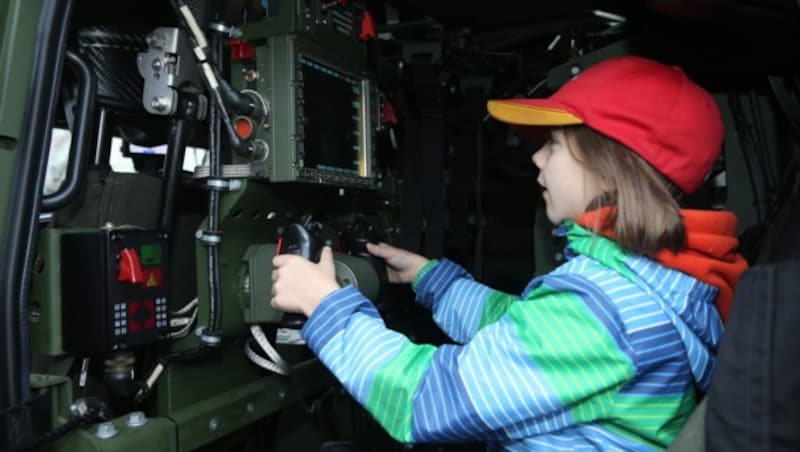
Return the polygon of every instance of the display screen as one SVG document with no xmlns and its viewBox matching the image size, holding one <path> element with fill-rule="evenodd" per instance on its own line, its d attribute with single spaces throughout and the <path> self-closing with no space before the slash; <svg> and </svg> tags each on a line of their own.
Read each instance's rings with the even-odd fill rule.
<svg viewBox="0 0 800 452">
<path fill-rule="evenodd" d="M 304 167 L 355 175 L 366 176 L 365 161 L 365 145 L 361 135 L 365 118 L 364 95 L 361 81 L 305 56 L 301 55 L 299 59 L 302 76 L 302 93 L 299 104 L 302 108 Z"/>
</svg>

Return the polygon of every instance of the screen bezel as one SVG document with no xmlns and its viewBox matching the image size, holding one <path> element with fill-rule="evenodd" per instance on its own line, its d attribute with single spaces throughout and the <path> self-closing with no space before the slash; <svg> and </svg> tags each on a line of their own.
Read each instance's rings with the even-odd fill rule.
<svg viewBox="0 0 800 452">
<path fill-rule="evenodd" d="M 304 138 L 297 139 L 299 168 L 303 171 L 341 177 L 347 176 L 367 180 L 372 178 L 372 164 L 373 146 L 371 133 L 372 121 L 370 107 L 372 101 L 371 84 L 369 79 L 363 75 L 343 69 L 338 65 L 309 51 L 299 49 L 296 54 L 296 73 L 300 83 L 297 84 L 295 98 L 298 130 L 295 130 L 301 138 L 305 129 L 301 126 L 304 121 L 304 88 L 301 74 L 305 59 L 357 82 L 359 86 L 360 95 L 358 99 L 360 119 L 358 126 L 358 138 L 357 167 L 354 172 L 347 168 L 335 169 L 321 168 L 306 166 L 305 159 Z"/>
</svg>

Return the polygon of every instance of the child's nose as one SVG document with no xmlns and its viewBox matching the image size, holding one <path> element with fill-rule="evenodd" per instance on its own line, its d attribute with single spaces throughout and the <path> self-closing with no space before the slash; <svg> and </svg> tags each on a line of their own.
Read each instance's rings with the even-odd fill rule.
<svg viewBox="0 0 800 452">
<path fill-rule="evenodd" d="M 540 148 L 540 149 L 533 153 L 531 160 L 537 168 L 542 169 L 546 160 L 544 155 L 543 148 Z"/>
</svg>

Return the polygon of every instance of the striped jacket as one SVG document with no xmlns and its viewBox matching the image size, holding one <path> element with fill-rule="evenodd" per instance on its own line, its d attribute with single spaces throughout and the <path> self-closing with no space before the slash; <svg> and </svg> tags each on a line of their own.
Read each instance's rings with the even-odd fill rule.
<svg viewBox="0 0 800 452">
<path fill-rule="evenodd" d="M 439 442 L 486 441 L 490 450 L 571 450 L 578 449 L 639 450 L 662 449 L 670 443 L 694 407 L 696 390 L 708 388 L 722 326 L 713 302 L 718 289 L 643 257 L 625 254 L 613 241 L 596 235 L 569 221 L 558 229 L 566 236 L 568 261 L 550 273 L 532 280 L 519 296 L 502 293 L 475 282 L 462 268 L 447 260 L 433 261 L 419 273 L 413 285 L 419 302 L 430 308 L 438 325 L 457 343 L 437 347 L 413 343 L 401 334 L 386 328 L 374 306 L 351 285 L 324 297 L 301 333 L 309 346 L 342 383 L 394 438 L 403 442 Z"/>
</svg>

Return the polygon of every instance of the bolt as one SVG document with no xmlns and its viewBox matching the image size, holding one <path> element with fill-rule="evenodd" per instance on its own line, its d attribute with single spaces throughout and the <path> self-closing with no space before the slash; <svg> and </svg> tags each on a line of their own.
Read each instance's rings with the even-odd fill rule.
<svg viewBox="0 0 800 452">
<path fill-rule="evenodd" d="M 574 76 L 578 75 L 581 71 L 581 67 L 577 65 L 574 65 L 570 67 L 570 72 L 572 76 Z"/>
<path fill-rule="evenodd" d="M 162 67 L 163 69 L 163 64 L 160 58 L 154 58 L 151 64 L 152 69 L 157 72 L 161 71 Z"/>
<path fill-rule="evenodd" d="M 251 402 L 246 405 L 246 412 L 249 413 L 253 413 L 255 410 L 255 406 L 253 402 Z"/>
<path fill-rule="evenodd" d="M 166 98 L 162 97 L 154 97 L 151 102 L 151 107 L 156 110 L 161 111 L 166 111 L 169 105 L 169 101 Z"/>
<path fill-rule="evenodd" d="M 244 77 L 246 81 L 251 82 L 257 80 L 259 76 L 258 72 L 254 70 L 248 70 L 247 72 L 246 70 Z"/>
<path fill-rule="evenodd" d="M 217 430 L 219 426 L 219 422 L 217 418 L 212 418 L 209 422 L 209 428 L 211 431 L 215 431 Z"/>
<path fill-rule="evenodd" d="M 149 421 L 143 412 L 140 411 L 130 412 L 125 422 L 128 427 L 135 428 L 140 427 L 144 425 Z"/>
<path fill-rule="evenodd" d="M 282 400 L 286 397 L 286 392 L 282 389 L 278 391 L 278 397 L 281 401 Z"/>
<path fill-rule="evenodd" d="M 109 422 L 104 422 L 99 424 L 96 431 L 96 436 L 101 439 L 108 439 L 115 436 L 120 432 L 116 428 L 113 423 Z"/>
</svg>

